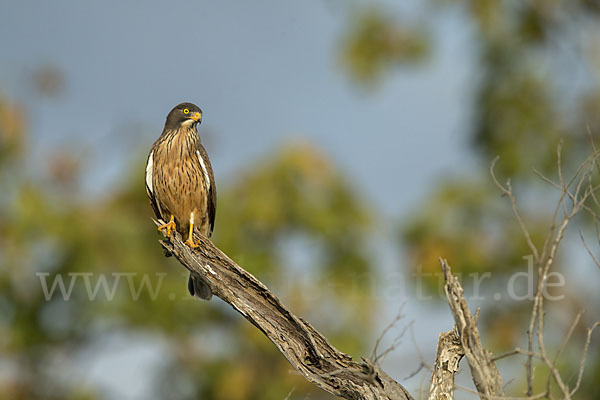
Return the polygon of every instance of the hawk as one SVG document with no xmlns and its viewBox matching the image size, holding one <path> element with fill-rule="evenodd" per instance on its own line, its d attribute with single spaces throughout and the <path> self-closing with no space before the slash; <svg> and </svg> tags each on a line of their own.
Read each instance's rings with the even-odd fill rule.
<svg viewBox="0 0 600 400">
<path fill-rule="evenodd" d="M 187 237 L 185 243 L 192 248 L 199 246 L 192 236 L 195 228 L 208 239 L 213 231 L 216 208 L 216 190 L 212 167 L 205 149 L 202 145 L 197 129 L 202 119 L 202 110 L 192 103 L 181 103 L 173 108 L 168 115 L 161 135 L 152 146 L 147 160 L 145 180 L 147 194 L 154 212 L 159 219 L 167 222 L 157 228 L 161 231 L 166 230 L 167 236 L 176 230 Z M 188 289 L 191 294 L 206 300 L 210 299 L 212 295 L 209 287 L 198 278 L 194 278 L 191 273 L 188 282 Z"/>
</svg>

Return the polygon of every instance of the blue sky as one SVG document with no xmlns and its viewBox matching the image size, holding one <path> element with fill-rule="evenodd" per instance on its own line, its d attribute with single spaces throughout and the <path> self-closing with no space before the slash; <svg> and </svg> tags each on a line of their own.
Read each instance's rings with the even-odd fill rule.
<svg viewBox="0 0 600 400">
<path fill-rule="evenodd" d="M 377 91 L 364 91 L 352 83 L 338 65 L 339 43 L 349 23 L 352 8 L 362 4 L 328 0 L 310 1 L 197 2 L 185 1 L 158 2 L 110 1 L 95 2 L 69 1 L 36 2 L 28 0 L 15 2 L 2 1 L 0 8 L 0 93 L 27 105 L 38 168 L 43 169 L 44 155 L 61 148 L 88 148 L 80 156 L 91 163 L 84 187 L 88 194 L 104 192 L 122 177 L 132 155 L 144 155 L 161 131 L 166 114 L 177 102 L 192 101 L 205 110 L 201 131 L 219 183 L 234 177 L 237 170 L 289 141 L 308 141 L 321 148 L 358 186 L 357 190 L 382 217 L 399 217 L 414 210 L 435 182 L 454 172 L 464 171 L 473 165 L 467 142 L 472 96 L 476 79 L 471 31 L 459 12 L 449 11 L 433 23 L 433 56 L 418 68 L 400 68 L 389 75 Z M 90 367 L 91 379 L 117 393 L 119 398 L 138 398 L 145 385 L 128 394 L 119 377 L 138 382 L 150 374 L 124 367 L 159 358 L 142 346 L 128 356 L 119 344 L 112 359 L 109 350 Z M 66 74 L 66 90 L 56 99 L 38 98 L 31 86 L 31 75 L 39 65 L 55 65 Z M 415 328 L 421 348 L 434 351 L 437 334 L 452 325 L 445 309 L 435 321 L 417 321 Z M 417 23 L 424 10 L 417 0 L 402 2 L 401 8 L 388 1 L 389 10 Z M 397 363 L 410 351 L 410 345 L 390 356 L 391 374 L 399 377 L 410 373 Z M 407 320 L 418 319 L 423 307 L 413 302 L 406 307 Z M 397 262 L 391 248 L 383 256 L 390 268 Z M 395 307 L 380 315 L 382 325 L 393 319 Z M 107 377 L 105 370 L 120 371 Z"/>
<path fill-rule="evenodd" d="M 61 0 L 52 2 L 14 2 L 0 12 L 1 88 L 4 93 L 27 104 L 35 117 L 31 119 L 32 134 L 39 151 L 82 145 L 111 155 L 108 161 L 95 154 L 86 190 L 97 190 L 122 175 L 122 162 L 133 154 L 144 152 L 160 133 L 167 112 L 180 101 L 193 101 L 205 110 L 201 131 L 219 181 L 227 180 L 242 166 L 290 140 L 313 142 L 331 157 L 345 173 L 355 178 L 363 195 L 388 214 L 400 215 L 405 208 L 419 201 L 440 174 L 465 167 L 467 129 L 473 88 L 473 56 L 468 27 L 458 14 L 441 18 L 435 29 L 433 57 L 420 67 L 400 69 L 390 74 L 377 91 L 364 91 L 353 84 L 338 65 L 339 43 L 349 23 L 351 7 L 339 2 L 325 1 L 299 2 L 145 2 L 143 6 L 132 1 L 82 2 Z M 55 65 L 66 73 L 66 91 L 57 99 L 39 99 L 28 86 L 37 65 Z M 390 11 L 419 16 L 418 2 L 401 10 L 390 7 Z"/>
</svg>

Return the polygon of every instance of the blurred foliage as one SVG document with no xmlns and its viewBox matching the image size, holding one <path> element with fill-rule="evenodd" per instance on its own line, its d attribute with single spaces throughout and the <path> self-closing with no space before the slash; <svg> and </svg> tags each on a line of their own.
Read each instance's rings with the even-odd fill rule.
<svg viewBox="0 0 600 400">
<path fill-rule="evenodd" d="M 230 191 L 225 192 L 225 197 L 219 205 L 221 213 L 219 223 L 225 226 L 236 226 L 241 220 L 246 222 L 237 229 L 218 230 L 217 243 L 229 254 L 243 254 L 245 264 L 253 271 L 272 273 L 286 261 L 271 257 L 277 253 L 278 240 L 287 236 L 306 235 L 314 241 L 314 246 L 326 249 L 317 261 L 322 273 L 331 273 L 334 279 L 345 280 L 350 272 L 364 273 L 368 270 L 367 255 L 360 245 L 368 230 L 370 217 L 351 189 L 351 185 L 338 175 L 329 161 L 314 148 L 303 144 L 284 148 L 276 152 L 273 157 L 266 157 L 250 169 L 242 172 L 237 178 Z"/>
<path fill-rule="evenodd" d="M 496 172 L 502 182 L 510 178 L 519 202 L 520 211 L 535 244 L 541 247 L 552 222 L 552 214 L 560 193 L 533 174 L 533 168 L 555 180 L 557 173 L 557 145 L 562 142 L 562 163 L 566 176 L 591 153 L 591 142 L 600 136 L 599 108 L 600 90 L 600 39 L 597 28 L 600 17 L 600 2 L 587 0 L 514 2 L 493 0 L 433 0 L 428 3 L 428 29 L 432 28 L 448 9 L 459 10 L 470 25 L 475 53 L 476 74 L 473 78 L 476 91 L 472 122 L 468 129 L 472 150 L 481 164 L 475 171 L 458 176 L 448 176 L 433 187 L 427 201 L 419 205 L 400 226 L 400 243 L 407 253 L 413 274 L 423 274 L 425 286 L 430 292 L 437 292 L 440 284 L 437 258 L 442 256 L 448 259 L 456 272 L 466 274 L 491 272 L 496 286 L 506 281 L 511 273 L 525 270 L 527 263 L 521 258 L 530 253 L 506 198 L 501 198 L 487 171 L 493 157 L 500 156 Z M 405 32 L 406 23 L 381 7 L 376 13 L 369 8 L 359 13 L 346 36 L 344 58 L 349 75 L 360 85 L 383 81 L 395 62 L 422 60 L 417 57 L 398 58 L 398 52 L 388 39 L 395 32 Z M 504 351 L 522 343 L 531 306 L 528 302 L 488 301 L 482 308 L 482 322 L 492 349 Z M 559 310 L 558 315 L 574 315 L 573 305 L 587 303 L 571 291 L 565 300 L 551 305 Z M 591 351 L 592 367 L 587 371 L 586 382 L 596 382 L 600 374 L 597 360 L 600 347 L 596 342 Z M 591 217 L 581 216 L 576 222 L 582 230 L 593 234 Z M 429 43 L 434 46 L 435 37 L 413 28 L 403 34 L 407 37 L 430 37 Z M 562 367 L 571 371 L 576 371 L 580 358 L 572 357 Z M 584 328 L 580 327 L 574 348 L 581 348 Z M 595 389 L 579 392 L 580 398 L 594 398 Z M 572 321 L 562 318 L 554 332 L 559 332 Z M 550 333 L 549 343 L 558 344 L 562 336 Z M 569 265 L 568 260 L 558 259 L 555 267 L 561 269 Z M 598 317 L 597 312 L 590 310 L 586 323 Z M 514 385 L 514 395 L 521 395 L 521 388 Z"/>
<path fill-rule="evenodd" d="M 379 9 L 371 8 L 356 14 L 343 41 L 341 57 L 342 65 L 355 80 L 363 84 L 375 84 L 380 76 L 394 66 L 409 63 L 414 63 L 423 59 L 428 55 L 429 43 L 426 31 L 411 27 L 400 26 L 391 18 Z"/>
<path fill-rule="evenodd" d="M 61 69 L 54 65 L 44 65 L 37 68 L 34 73 L 33 78 L 34 85 L 37 93 L 49 97 L 55 97 L 65 91 L 65 78 Z"/>
<path fill-rule="evenodd" d="M 7 161 L 10 161 L 19 156 L 25 149 L 25 145 L 27 141 L 26 132 L 26 122 L 24 118 L 23 111 L 18 105 L 12 103 L 1 97 L 0 98 L 0 166 Z"/>
<path fill-rule="evenodd" d="M 436 194 L 415 213 L 402 230 L 402 241 L 407 248 L 409 258 L 417 262 L 420 272 L 439 275 L 439 256 L 455 261 L 455 269 L 464 274 L 491 272 L 495 274 L 506 274 L 523 268 L 525 262 L 522 257 L 530 252 L 526 242 L 521 240 L 521 232 L 513 217 L 512 210 L 506 208 L 506 201 L 495 193 L 496 189 L 491 182 L 467 181 L 456 179 L 449 179 L 438 186 Z M 548 222 L 545 215 L 531 215 L 529 221 L 529 229 L 533 240 L 537 243 L 542 243 L 547 232 Z M 438 279 L 429 279 L 424 281 L 434 291 L 438 289 Z M 516 239 L 507 241 L 507 237 Z"/>
<path fill-rule="evenodd" d="M 76 197 L 83 161 L 64 149 L 48 155 L 43 176 L 28 168 L 30 145 L 26 108 L 0 96 L 0 368 L 7 365 L 14 373 L 0 374 L 0 399 L 91 399 L 108 397 L 70 376 L 60 375 L 61 358 L 71 359 L 107 335 L 126 332 L 132 335 L 151 332 L 168 350 L 154 383 L 158 399 L 283 399 L 295 387 L 293 397 L 331 398 L 294 373 L 272 344 L 253 327 L 216 300 L 209 305 L 196 302 L 186 294 L 186 272 L 175 260 L 163 258 L 142 183 L 144 154 L 139 154 L 121 184 L 97 200 Z M 556 145 L 563 139 L 563 165 L 568 171 L 591 151 L 588 134 L 596 139 L 600 133 L 600 44 L 596 28 L 600 14 L 600 3 L 591 0 L 514 2 L 493 0 L 429 0 L 426 21 L 408 23 L 382 6 L 360 9 L 348 23 L 339 54 L 343 68 L 358 85 L 377 87 L 396 66 L 417 66 L 436 50 L 433 28 L 448 8 L 459 9 L 471 26 L 477 72 L 473 78 L 476 88 L 471 125 L 466 133 L 481 167 L 462 176 L 447 176 L 431 189 L 429 196 L 400 225 L 399 241 L 408 256 L 406 265 L 426 274 L 438 272 L 437 256 L 447 257 L 456 272 L 464 274 L 490 272 L 499 283 L 513 272 L 523 270 L 528 252 L 507 200 L 500 197 L 487 172 L 492 157 L 501 156 L 497 171 L 501 180 L 511 177 L 524 219 L 536 244 L 542 244 L 558 194 L 532 174 L 533 167 L 552 177 L 556 171 Z M 372 317 L 367 285 L 373 273 L 367 242 L 374 220 L 349 181 L 317 149 L 304 144 L 284 146 L 240 171 L 233 182 L 220 183 L 215 242 L 244 267 L 276 289 L 293 309 L 310 320 L 337 346 L 353 355 L 364 353 Z M 481 323 L 489 346 L 498 353 L 521 343 L 530 304 L 504 300 L 482 304 Z M 571 290 L 564 301 L 553 303 L 552 330 L 547 345 L 557 345 L 575 313 L 590 302 Z M 45 66 L 33 73 L 37 93 L 53 99 L 65 89 L 65 78 L 57 67 Z M 600 373 L 600 346 L 593 342 L 579 399 L 593 399 Z M 591 318 L 586 314 L 565 354 L 561 370 L 570 371 L 578 365 L 581 345 Z M 44 273 L 49 286 L 61 275 L 68 289 L 72 274 L 79 274 L 68 302 L 57 292 L 46 301 L 38 273 Z M 91 302 L 85 276 L 93 290 L 104 275 L 108 288 L 116 287 L 115 296 L 109 299 L 102 288 Z M 307 270 L 300 273 L 292 268 L 296 255 L 291 244 L 304 244 L 298 253 Z M 523 390 L 519 379 L 508 388 L 519 396 Z M 439 279 L 426 280 L 429 291 L 438 291 Z M 582 217 L 576 221 L 585 232 L 590 220 Z M 568 261 L 559 257 L 556 268 L 566 269 Z M 575 71 L 584 85 L 571 85 Z M 206 346 L 206 336 L 216 337 L 214 346 Z M 517 361 L 509 365 L 518 371 L 522 368 Z"/>
<path fill-rule="evenodd" d="M 189 391 L 163 393 L 163 398 L 281 399 L 294 387 L 299 396 L 330 398 L 295 373 L 277 349 L 252 326 L 227 308 L 194 300 L 186 293 L 187 272 L 174 260 L 165 258 L 157 241 L 160 237 L 151 221 L 152 214 L 143 186 L 144 155 L 140 154 L 120 186 L 98 199 L 84 199 L 74 196 L 81 166 L 69 152 L 50 153 L 46 161 L 49 173 L 41 176 L 23 166 L 28 155 L 26 119 L 21 107 L 5 99 L 0 102 L 0 137 L 3 141 L 1 167 L 3 193 L 0 203 L 0 360 L 12 366 L 15 376 L 0 377 L 0 399 L 94 399 L 94 388 L 79 385 L 76 379 L 58 384 L 50 372 L 60 356 L 73 357 L 103 336 L 121 332 L 152 332 L 171 349 L 165 369 L 157 374 L 156 391 L 173 380 L 185 380 Z M 351 186 L 317 150 L 306 144 L 276 149 L 272 155 L 244 169 L 233 183 L 220 185 L 215 242 L 259 278 L 267 278 L 276 285 L 285 285 L 292 308 L 309 317 L 312 308 L 318 328 L 347 352 L 361 354 L 371 321 L 370 301 L 366 296 L 347 299 L 336 299 L 346 286 L 357 283 L 347 277 L 372 272 L 366 240 L 371 218 Z M 300 272 L 286 268 L 287 259 L 280 246 L 290 237 L 302 237 L 311 242 L 315 255 L 311 259 L 314 280 L 299 279 Z M 323 298 L 307 299 L 306 290 L 325 281 L 342 290 L 329 293 L 327 301 L 335 302 L 340 309 L 318 307 Z M 223 349 L 216 351 L 193 344 L 207 332 L 217 332 Z M 59 277 L 67 290 L 75 278 L 69 300 L 64 299 L 58 286 L 47 300 L 41 282 L 45 279 L 48 291 Z M 237 349 L 233 354 L 227 349 L 227 342 Z M 365 324 L 356 325 L 357 317 Z"/>
</svg>

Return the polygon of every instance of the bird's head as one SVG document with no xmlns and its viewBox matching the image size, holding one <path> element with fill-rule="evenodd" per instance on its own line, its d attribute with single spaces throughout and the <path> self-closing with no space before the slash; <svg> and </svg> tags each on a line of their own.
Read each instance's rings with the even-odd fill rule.
<svg viewBox="0 0 600 400">
<path fill-rule="evenodd" d="M 181 103 L 173 108 L 170 112 L 167 117 L 165 126 L 170 128 L 177 129 L 181 127 L 191 127 L 197 124 L 201 123 L 202 117 L 202 110 L 197 106 L 191 103 Z"/>
</svg>

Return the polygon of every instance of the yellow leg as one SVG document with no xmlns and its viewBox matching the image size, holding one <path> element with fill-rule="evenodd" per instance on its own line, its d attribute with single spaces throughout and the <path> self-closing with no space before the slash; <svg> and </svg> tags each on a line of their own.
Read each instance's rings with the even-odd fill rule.
<svg viewBox="0 0 600 400">
<path fill-rule="evenodd" d="M 198 247 L 199 240 L 198 242 L 194 242 L 193 237 L 193 230 L 194 226 L 193 222 L 190 221 L 189 233 L 188 238 L 185 242 L 189 247 L 194 248 Z"/>
<path fill-rule="evenodd" d="M 176 227 L 176 225 L 174 221 L 174 216 L 172 215 L 171 214 L 170 221 L 158 227 L 158 231 L 162 231 L 163 229 L 167 229 L 167 236 L 170 236 L 172 231 L 175 231 Z"/>
</svg>

